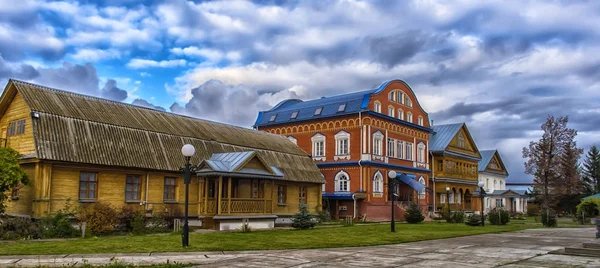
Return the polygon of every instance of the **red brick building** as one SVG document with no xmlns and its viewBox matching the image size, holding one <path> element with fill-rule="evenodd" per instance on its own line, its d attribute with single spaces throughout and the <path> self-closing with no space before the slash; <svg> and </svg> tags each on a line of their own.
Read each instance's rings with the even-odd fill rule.
<svg viewBox="0 0 600 268">
<path fill-rule="evenodd" d="M 391 220 L 390 189 L 396 189 L 398 205 L 395 209 L 397 218 L 401 218 L 404 210 L 412 200 L 422 205 L 424 212 L 431 211 L 428 146 L 431 132 L 428 116 L 419 103 L 412 89 L 402 80 L 391 80 L 374 89 L 306 101 L 294 99 L 285 100 L 269 110 L 260 112 L 254 127 L 259 130 L 286 136 L 311 156 L 321 170 L 326 182 L 323 186 L 323 206 L 335 217 L 351 216 L 356 219 L 364 217 L 369 220 Z M 391 170 L 406 176 L 400 176 L 390 184 L 387 173 Z"/>
</svg>

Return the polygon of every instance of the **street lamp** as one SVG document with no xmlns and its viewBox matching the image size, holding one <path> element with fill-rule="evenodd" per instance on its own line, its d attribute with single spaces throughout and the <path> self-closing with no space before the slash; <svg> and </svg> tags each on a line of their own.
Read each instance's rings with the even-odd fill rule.
<svg viewBox="0 0 600 268">
<path fill-rule="evenodd" d="M 486 192 L 483 187 L 484 186 L 484 182 L 483 181 L 479 181 L 478 184 L 479 188 L 479 192 L 481 200 L 481 225 L 484 226 L 485 219 L 484 210 L 484 199 L 486 195 Z"/>
<path fill-rule="evenodd" d="M 183 169 L 184 177 L 185 191 L 184 226 L 183 226 L 182 245 L 184 247 L 189 247 L 189 232 L 188 217 L 189 195 L 189 184 L 191 180 L 191 172 L 192 168 L 190 164 L 190 160 L 191 156 L 193 156 L 195 152 L 195 148 L 190 144 L 186 144 L 182 147 L 181 151 L 184 156 L 186 161 L 185 165 Z"/>
<path fill-rule="evenodd" d="M 446 193 L 448 210 L 448 217 L 452 216 L 449 214 L 451 214 L 449 198 L 450 187 L 447 186 L 445 189 L 446 189 Z"/>
<path fill-rule="evenodd" d="M 391 217 L 392 215 L 391 224 L 391 232 L 395 232 L 395 221 L 394 202 L 396 193 L 395 192 L 395 183 L 393 180 L 396 178 L 397 174 L 394 170 L 390 170 L 388 173 L 388 183 L 389 187 L 388 194 L 391 198 Z"/>
</svg>

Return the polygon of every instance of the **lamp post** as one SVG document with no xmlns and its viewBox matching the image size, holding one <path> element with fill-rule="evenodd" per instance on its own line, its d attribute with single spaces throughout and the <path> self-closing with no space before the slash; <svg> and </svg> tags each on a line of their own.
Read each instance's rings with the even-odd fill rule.
<svg viewBox="0 0 600 268">
<path fill-rule="evenodd" d="M 486 193 L 483 187 L 485 182 L 481 181 L 479 182 L 478 183 L 479 189 L 481 201 L 481 226 L 483 226 L 485 225 L 484 204 L 484 199 L 486 195 Z"/>
<path fill-rule="evenodd" d="M 184 223 L 183 227 L 182 244 L 183 247 L 189 247 L 189 232 L 188 217 L 189 195 L 189 184 L 191 180 L 191 172 L 192 168 L 190 162 L 191 156 L 193 156 L 195 152 L 195 148 L 190 144 L 186 144 L 182 147 L 181 151 L 184 156 L 186 161 L 185 165 L 183 169 L 184 176 L 185 192 Z"/>
<path fill-rule="evenodd" d="M 447 196 L 446 194 L 447 200 L 448 212 L 448 216 L 449 218 L 451 213 L 450 206 L 449 197 L 450 187 L 446 186 L 448 187 L 444 188 L 446 189 Z"/>
<path fill-rule="evenodd" d="M 389 187 L 388 194 L 391 198 L 391 218 L 392 216 L 391 223 L 391 232 L 395 232 L 395 211 L 394 207 L 395 191 L 395 183 L 393 180 L 396 178 L 397 174 L 394 170 L 390 170 L 388 173 L 388 183 Z"/>
</svg>

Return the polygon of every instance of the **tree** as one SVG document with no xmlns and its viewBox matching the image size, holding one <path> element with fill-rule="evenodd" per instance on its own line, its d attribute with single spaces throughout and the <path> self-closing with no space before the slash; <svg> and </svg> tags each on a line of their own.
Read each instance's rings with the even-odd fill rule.
<svg viewBox="0 0 600 268">
<path fill-rule="evenodd" d="M 547 121 L 540 126 L 543 131 L 543 134 L 540 140 L 530 142 L 529 146 L 523 148 L 523 158 L 527 159 L 525 163 L 525 172 L 534 176 L 534 185 L 541 190 L 542 196 L 541 200 L 542 206 L 542 210 L 546 212 L 546 215 L 555 215 L 547 212 L 555 198 L 554 194 L 557 186 L 560 186 L 560 176 L 565 172 L 561 170 L 561 161 L 564 157 L 565 148 L 571 146 L 578 131 L 567 127 L 568 117 L 559 117 L 555 119 L 553 116 L 548 116 Z"/>
<path fill-rule="evenodd" d="M 317 223 L 313 220 L 313 216 L 309 213 L 307 204 L 303 204 L 299 206 L 300 211 L 298 213 L 294 215 L 293 220 L 292 227 L 296 229 L 306 229 L 313 228 L 316 224 Z"/>
<path fill-rule="evenodd" d="M 408 223 L 419 223 L 423 221 L 424 219 L 421 209 L 417 203 L 416 202 L 412 202 L 410 206 L 407 210 L 406 212 L 405 219 Z"/>
<path fill-rule="evenodd" d="M 584 161 L 583 166 L 583 175 L 586 181 L 591 189 L 592 193 L 600 193 L 600 150 L 594 144 L 589 150 Z"/>
<path fill-rule="evenodd" d="M 577 144 L 573 139 L 564 144 L 562 152 L 560 156 L 559 176 L 554 186 L 557 191 L 557 194 L 561 194 L 566 196 L 579 195 L 583 190 L 583 186 L 579 170 L 579 165 L 578 161 L 583 153 L 583 148 L 577 148 Z"/>
<path fill-rule="evenodd" d="M 14 188 L 19 186 L 20 184 L 24 185 L 28 184 L 28 179 L 27 175 L 21 168 L 18 162 L 21 157 L 19 153 L 12 149 L 7 147 L 3 147 L 5 148 L 0 148 L 0 214 L 5 213 L 5 205 L 4 203 L 8 196 L 7 196 Z"/>
</svg>

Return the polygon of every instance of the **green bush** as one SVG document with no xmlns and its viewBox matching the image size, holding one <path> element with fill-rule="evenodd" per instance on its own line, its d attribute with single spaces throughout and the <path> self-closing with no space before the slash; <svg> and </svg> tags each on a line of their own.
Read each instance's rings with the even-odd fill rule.
<svg viewBox="0 0 600 268">
<path fill-rule="evenodd" d="M 115 209 L 108 204 L 100 201 L 95 202 L 95 203 L 81 207 L 78 213 L 78 217 L 80 222 L 86 222 L 86 228 L 89 233 L 96 235 L 105 234 L 109 233 L 113 231 L 118 219 L 118 214 Z"/>
<path fill-rule="evenodd" d="M 413 202 L 412 202 L 408 209 L 406 210 L 405 219 L 407 222 L 412 224 L 419 223 L 423 222 L 425 217 L 423 215 L 421 209 L 417 203 Z"/>
<path fill-rule="evenodd" d="M 308 211 L 307 205 L 303 204 L 299 206 L 300 211 L 296 214 L 294 216 L 293 220 L 292 227 L 296 229 L 306 229 L 313 228 L 316 224 L 316 222 L 314 221 L 312 216 Z"/>
<path fill-rule="evenodd" d="M 42 238 L 41 232 L 38 226 L 31 221 L 31 219 L 25 218 L 10 218 L 0 218 L 0 240 L 8 240 L 31 239 L 35 239 Z"/>
<path fill-rule="evenodd" d="M 527 208 L 527 216 L 531 216 L 530 217 L 534 216 L 538 216 L 540 211 L 539 206 L 535 204 L 529 204 Z"/>
<path fill-rule="evenodd" d="M 506 210 L 498 208 L 495 208 L 488 212 L 487 217 L 488 221 L 493 225 L 505 225 L 510 221 L 510 217 L 508 212 Z"/>
<path fill-rule="evenodd" d="M 146 225 L 146 221 L 145 216 L 141 215 L 137 215 L 131 222 L 131 232 L 135 235 L 141 235 L 145 234 L 149 232 L 149 230 Z"/>
<path fill-rule="evenodd" d="M 557 225 L 557 217 L 555 211 L 551 209 L 545 209 L 547 210 L 543 210 L 541 214 L 541 220 L 543 225 L 547 227 L 556 227 Z"/>
<path fill-rule="evenodd" d="M 133 232 L 134 228 L 134 222 L 136 218 L 141 217 L 139 216 L 144 217 L 144 213 L 143 212 L 139 207 L 140 206 L 130 206 L 126 205 L 121 208 L 121 209 L 118 216 L 120 229 L 127 232 Z"/>
<path fill-rule="evenodd" d="M 72 215 L 68 214 L 63 211 L 59 211 L 54 215 L 45 217 L 40 220 L 38 224 L 41 230 L 43 238 L 67 238 L 76 237 L 80 236 L 80 231 L 71 224 L 72 220 L 71 221 Z"/>
<path fill-rule="evenodd" d="M 480 226 L 481 224 L 481 216 L 477 214 L 470 214 L 472 215 L 468 216 L 466 221 L 465 222 L 466 225 L 473 226 Z"/>
<path fill-rule="evenodd" d="M 149 229 L 148 230 L 148 231 L 153 233 L 160 232 L 168 232 L 171 226 L 170 227 L 169 222 L 167 219 L 169 214 L 165 213 L 156 213 L 158 214 L 153 214 L 148 224 Z"/>
<path fill-rule="evenodd" d="M 322 210 L 318 211 L 318 218 L 320 223 L 327 222 L 331 220 L 331 216 L 329 211 L 324 209 L 320 209 Z"/>
</svg>

